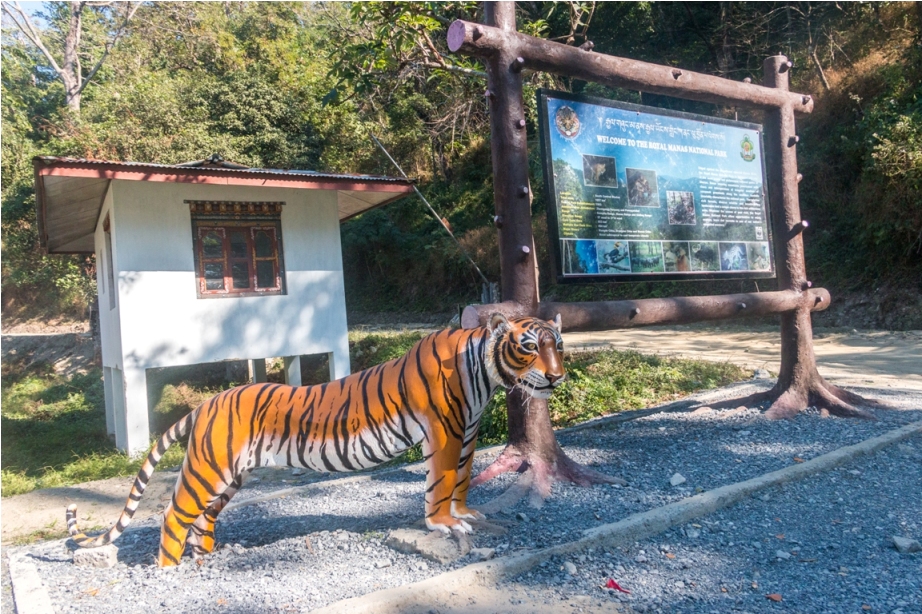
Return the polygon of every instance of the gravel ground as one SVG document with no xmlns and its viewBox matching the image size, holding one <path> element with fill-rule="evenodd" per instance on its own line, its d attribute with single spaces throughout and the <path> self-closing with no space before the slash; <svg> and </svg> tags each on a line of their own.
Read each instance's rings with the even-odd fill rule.
<svg viewBox="0 0 922 614">
<path fill-rule="evenodd" d="M 607 593 L 608 599 L 629 604 L 635 612 L 712 613 L 722 612 L 883 613 L 906 614 L 922 612 L 922 553 L 901 554 L 893 547 L 891 536 L 922 538 L 922 439 L 917 437 L 831 471 L 760 493 L 747 501 L 624 549 L 602 550 L 565 558 L 556 557 L 509 584 L 519 587 L 555 587 L 559 599 L 569 602 L 580 596 Z M 598 588 L 611 578 L 632 594 Z"/>
<path fill-rule="evenodd" d="M 922 539 L 922 442 L 917 438 L 844 468 L 769 492 L 767 500 L 756 498 L 624 551 L 585 553 L 585 559 L 556 560 L 517 579 L 517 584 L 548 586 L 575 605 L 577 596 L 600 595 L 598 585 L 611 576 L 633 592 L 627 599 L 637 611 L 747 611 L 861 612 L 865 603 L 877 611 L 919 612 L 922 555 L 899 555 L 884 543 L 894 533 Z M 153 565 L 160 533 L 155 518 L 133 525 L 119 541 L 119 565 L 105 570 L 74 567 L 70 549 L 60 541 L 28 547 L 58 612 L 120 612 L 128 602 L 136 612 L 302 612 L 343 599 L 428 578 L 471 562 L 469 558 L 444 566 L 413 555 L 400 554 L 383 545 L 388 530 L 416 525 L 423 515 L 423 469 L 413 467 L 356 483 L 319 483 L 301 493 L 227 511 L 217 525 L 217 539 L 226 545 L 196 566 L 187 557 L 179 568 L 160 570 Z M 694 493 L 751 478 L 922 419 L 922 394 L 865 389 L 858 392 L 879 398 L 899 410 L 877 412 L 880 421 L 841 420 L 807 412 L 792 421 L 766 422 L 757 408 L 656 414 L 628 422 L 563 434 L 559 441 L 575 459 L 628 480 L 630 486 L 581 488 L 560 484 L 541 510 L 520 505 L 489 520 L 509 530 L 501 535 L 475 534 L 473 546 L 495 548 L 497 555 L 558 544 L 579 537 L 583 530 L 681 499 Z M 515 476 L 503 476 L 471 493 L 475 505 L 500 494 Z M 279 488 L 250 482 L 237 497 L 243 499 Z M 767 601 L 765 594 L 778 592 L 784 597 L 780 604 Z M 669 478 L 678 471 L 687 481 L 672 487 Z M 729 393 L 736 397 L 751 391 L 737 387 Z M 476 460 L 481 470 L 493 456 Z M 791 556 L 776 562 L 777 549 Z"/>
</svg>

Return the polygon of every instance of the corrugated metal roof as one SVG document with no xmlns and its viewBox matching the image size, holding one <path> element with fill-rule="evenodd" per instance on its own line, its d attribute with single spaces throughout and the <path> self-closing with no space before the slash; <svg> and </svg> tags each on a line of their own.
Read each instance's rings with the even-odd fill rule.
<svg viewBox="0 0 922 614">
<path fill-rule="evenodd" d="M 253 167 L 247 167 L 219 159 L 215 160 L 214 156 L 202 160 L 172 165 L 142 162 L 97 160 L 66 157 L 48 156 L 37 156 L 33 159 L 48 165 L 70 164 L 79 165 L 93 165 L 131 168 L 141 171 L 147 169 L 193 171 L 197 170 L 236 173 L 248 173 L 289 176 L 308 176 L 319 179 L 372 181 L 376 182 L 414 184 L 416 179 L 405 179 L 401 177 L 384 176 L 361 174 L 346 174 L 328 173 L 309 170 L 287 169 L 272 169 Z"/>
<path fill-rule="evenodd" d="M 37 218 L 40 244 L 51 253 L 90 253 L 94 251 L 94 233 L 105 195 L 112 180 L 178 183 L 192 185 L 248 186 L 262 188 L 285 188 L 334 191 L 338 196 L 338 212 L 340 222 L 404 196 L 413 190 L 413 179 L 359 174 L 340 174 L 303 170 L 250 168 L 227 161 L 216 155 L 202 160 L 173 165 L 135 162 L 95 160 L 48 156 L 34 157 Z"/>
</svg>

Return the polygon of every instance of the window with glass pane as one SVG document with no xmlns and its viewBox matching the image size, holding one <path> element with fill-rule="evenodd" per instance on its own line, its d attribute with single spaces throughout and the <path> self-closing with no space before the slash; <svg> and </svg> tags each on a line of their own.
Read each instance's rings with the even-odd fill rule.
<svg viewBox="0 0 922 614">
<path fill-rule="evenodd" d="M 278 285 L 276 270 L 277 259 L 275 251 L 276 242 L 274 228 L 255 228 L 251 229 L 253 237 L 254 249 L 254 257 L 256 269 L 256 288 L 272 288 Z"/>
<path fill-rule="evenodd" d="M 239 212 L 242 206 L 252 208 L 253 203 L 209 203 L 204 215 L 196 215 L 196 204 L 200 214 L 203 209 L 199 201 L 192 201 L 197 286 L 199 298 L 283 294 L 284 269 L 282 259 L 279 212 L 277 207 L 273 210 L 276 214 L 248 219 L 244 216 L 228 215 L 223 220 L 221 215 L 224 209 Z"/>
</svg>

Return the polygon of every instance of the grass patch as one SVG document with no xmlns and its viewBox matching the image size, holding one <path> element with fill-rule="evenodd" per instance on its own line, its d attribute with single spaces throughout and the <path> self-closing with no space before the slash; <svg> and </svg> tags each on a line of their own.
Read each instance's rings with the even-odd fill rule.
<svg viewBox="0 0 922 614">
<path fill-rule="evenodd" d="M 103 385 L 99 369 L 68 379 L 43 366 L 18 371 L 6 365 L 2 385 L 2 493 L 3 497 L 41 489 L 137 473 L 141 462 L 118 452 L 106 433 Z M 566 354 L 565 363 L 569 377 L 548 402 L 553 426 L 563 427 L 622 410 L 644 407 L 747 378 L 748 372 L 731 364 L 650 356 L 634 352 L 596 351 Z M 151 424 L 155 437 L 202 402 L 232 384 L 211 377 L 157 384 Z M 374 332 L 354 331 L 350 333 L 350 354 L 354 372 L 400 357 L 425 336 L 424 332 Z M 482 416 L 479 446 L 503 443 L 508 435 L 504 392 L 496 394 Z M 161 462 L 162 468 L 181 464 L 186 446 L 175 443 Z M 417 445 L 395 462 L 416 462 L 423 457 Z M 312 383 L 326 381 L 328 366 L 318 361 Z"/>
<path fill-rule="evenodd" d="M 42 488 L 62 486 L 119 476 L 132 475 L 139 470 L 142 460 L 132 459 L 118 451 L 106 432 L 104 395 L 101 371 L 97 369 L 69 379 L 56 374 L 47 365 L 40 365 L 24 373 L 5 372 L 2 382 L 2 411 L 0 415 L 0 443 L 2 447 L 2 497 L 11 496 Z M 160 401 L 155 408 L 152 429 L 157 436 L 196 405 L 189 403 L 189 395 L 197 392 L 181 385 L 165 387 Z M 177 444 L 169 448 L 160 465 L 167 468 L 181 463 L 185 452 L 184 446 Z M 214 393 L 210 391 L 199 396 L 206 398 Z"/>
<path fill-rule="evenodd" d="M 429 333 L 421 331 L 379 332 L 350 331 L 349 335 L 350 355 L 352 372 L 357 372 L 400 357 L 407 353 L 413 346 L 417 342 Z"/>
<path fill-rule="evenodd" d="M 631 409 L 638 409 L 677 399 L 701 390 L 714 388 L 745 379 L 750 375 L 746 370 L 732 364 L 675 358 L 663 358 L 631 351 L 605 350 L 567 353 L 564 360 L 568 378 L 555 392 L 547 403 L 552 424 L 556 428 L 571 426 L 593 418 Z M 491 401 L 482 418 L 478 445 L 491 445 L 505 442 L 508 436 L 505 392 L 500 390 Z"/>
</svg>

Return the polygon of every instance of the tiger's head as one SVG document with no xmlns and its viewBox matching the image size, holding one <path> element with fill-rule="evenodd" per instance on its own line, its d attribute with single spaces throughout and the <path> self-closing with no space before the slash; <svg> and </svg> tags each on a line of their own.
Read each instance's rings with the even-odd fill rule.
<svg viewBox="0 0 922 614">
<path fill-rule="evenodd" d="M 563 342 L 560 334 L 561 322 L 559 313 L 552 322 L 534 318 L 525 318 L 510 320 L 498 313 L 492 316 L 488 325 L 490 333 L 488 368 L 491 378 L 509 389 L 519 386 L 530 396 L 541 399 L 547 399 L 556 387 L 565 380 L 566 374 L 563 364 Z"/>
</svg>

